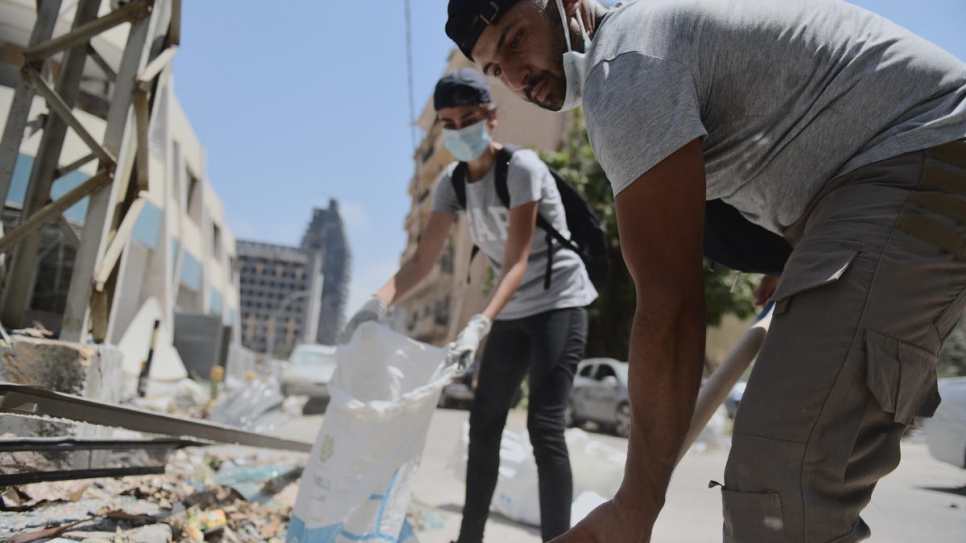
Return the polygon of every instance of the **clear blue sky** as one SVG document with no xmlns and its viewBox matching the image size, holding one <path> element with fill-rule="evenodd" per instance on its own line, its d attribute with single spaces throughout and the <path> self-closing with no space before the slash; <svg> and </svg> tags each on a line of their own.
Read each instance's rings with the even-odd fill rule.
<svg viewBox="0 0 966 543">
<path fill-rule="evenodd" d="M 410 202 L 406 190 L 413 171 L 408 102 L 403 0 L 292 0 L 281 2 L 246 0 L 195 0 L 184 2 L 182 46 L 174 61 L 175 89 L 207 153 L 207 174 L 224 203 L 229 227 L 238 238 L 297 245 L 314 206 L 325 206 L 331 196 L 341 201 L 354 255 L 349 313 L 394 272 L 406 241 L 402 224 Z M 860 0 L 852 2 L 879 13 L 966 59 L 966 0 Z M 414 77 L 417 114 L 421 111 L 445 65 L 451 46 L 443 31 L 447 0 L 411 0 Z"/>
</svg>

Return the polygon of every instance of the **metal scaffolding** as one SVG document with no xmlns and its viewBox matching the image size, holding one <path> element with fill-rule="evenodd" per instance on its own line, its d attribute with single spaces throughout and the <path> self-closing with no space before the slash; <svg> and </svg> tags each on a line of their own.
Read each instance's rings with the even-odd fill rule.
<svg viewBox="0 0 966 543">
<path fill-rule="evenodd" d="M 135 0 L 99 17 L 102 0 L 78 0 L 72 29 L 64 35 L 51 37 L 61 9 L 61 0 L 38 0 L 37 17 L 23 60 L 21 75 L 0 144 L 0 202 L 5 203 L 35 94 L 44 98 L 49 112 L 41 119 L 44 133 L 30 173 L 26 199 L 19 223 L 0 237 L 0 253 L 13 252 L 5 273 L 5 287 L 0 309 L 0 320 L 8 326 L 19 327 L 30 300 L 43 225 L 53 222 L 63 223 L 63 212 L 85 197 L 91 198 L 80 237 L 60 337 L 68 341 L 82 341 L 90 331 L 95 342 L 103 342 L 107 332 L 117 264 L 152 187 L 148 175 L 148 129 L 159 75 L 170 68 L 170 61 L 180 42 L 181 0 Z M 73 113 L 87 59 L 98 66 L 113 87 L 103 140 L 98 142 Z M 116 71 L 96 50 L 90 40 L 124 23 L 130 26 L 120 64 Z M 94 160 L 98 160 L 97 173 L 53 202 L 50 188 L 56 180 Z M 90 148 L 90 154 L 68 165 L 59 164 L 68 128 Z M 49 81 L 54 56 L 63 54 L 55 84 Z"/>
</svg>

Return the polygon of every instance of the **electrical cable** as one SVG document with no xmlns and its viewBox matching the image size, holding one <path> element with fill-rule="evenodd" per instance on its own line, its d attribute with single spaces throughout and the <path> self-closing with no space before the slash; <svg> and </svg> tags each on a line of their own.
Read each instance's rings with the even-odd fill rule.
<svg viewBox="0 0 966 543">
<path fill-rule="evenodd" d="M 404 0 L 406 36 L 407 73 L 408 81 L 409 119 L 412 147 L 415 152 L 417 146 L 414 88 L 413 77 L 412 42 L 412 28 L 410 8 L 410 0 Z"/>
</svg>

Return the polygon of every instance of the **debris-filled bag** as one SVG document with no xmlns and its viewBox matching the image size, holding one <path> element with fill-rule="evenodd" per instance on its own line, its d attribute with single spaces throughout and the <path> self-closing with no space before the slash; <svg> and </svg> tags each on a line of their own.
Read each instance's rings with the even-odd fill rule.
<svg viewBox="0 0 966 543">
<path fill-rule="evenodd" d="M 445 351 L 409 339 L 372 322 L 359 327 L 348 344 L 339 347 L 336 355 L 338 367 L 329 385 L 332 398 L 302 477 L 288 532 L 287 543 L 343 543 L 363 541 L 414 541 L 405 517 L 431 419 L 442 388 L 449 382 L 454 370 L 444 365 Z"/>
</svg>

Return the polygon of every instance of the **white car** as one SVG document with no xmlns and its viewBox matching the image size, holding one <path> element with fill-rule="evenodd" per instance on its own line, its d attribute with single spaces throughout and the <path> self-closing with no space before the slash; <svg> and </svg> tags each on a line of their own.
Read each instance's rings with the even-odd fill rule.
<svg viewBox="0 0 966 543">
<path fill-rule="evenodd" d="M 595 358 L 582 361 L 578 366 L 570 400 L 567 407 L 566 418 L 568 426 L 580 426 L 588 420 L 613 430 L 618 436 L 625 437 L 629 436 L 631 424 L 627 385 L 629 363 L 607 358 Z"/>
<path fill-rule="evenodd" d="M 337 366 L 334 346 L 314 344 L 301 344 L 294 349 L 282 374 L 280 381 L 283 396 L 306 396 L 310 399 L 305 408 L 321 404 L 323 408 L 330 398 L 328 384 L 332 377 Z"/>
<path fill-rule="evenodd" d="M 940 379 L 938 387 L 942 401 L 934 416 L 924 422 L 927 446 L 931 455 L 938 460 L 949 463 L 961 468 L 966 468 L 966 377 Z"/>
</svg>

